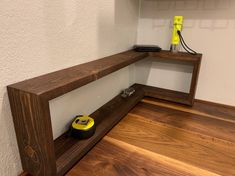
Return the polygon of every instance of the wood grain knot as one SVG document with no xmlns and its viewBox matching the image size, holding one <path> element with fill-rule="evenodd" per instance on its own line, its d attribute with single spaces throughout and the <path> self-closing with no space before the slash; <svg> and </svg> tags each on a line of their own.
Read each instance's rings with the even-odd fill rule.
<svg viewBox="0 0 235 176">
<path fill-rule="evenodd" d="M 38 157 L 36 152 L 31 146 L 27 145 L 28 146 L 25 146 L 24 150 L 26 154 L 29 158 L 35 162 L 38 162 Z"/>
<path fill-rule="evenodd" d="M 96 70 L 91 72 L 93 76 L 94 81 L 95 80 L 98 80 L 99 78 L 99 72 Z"/>
</svg>

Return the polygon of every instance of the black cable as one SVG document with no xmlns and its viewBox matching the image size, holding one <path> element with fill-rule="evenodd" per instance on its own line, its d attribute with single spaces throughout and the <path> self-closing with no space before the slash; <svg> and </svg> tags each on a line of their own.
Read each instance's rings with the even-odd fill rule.
<svg viewBox="0 0 235 176">
<path fill-rule="evenodd" d="M 182 45 L 185 50 L 186 51 L 190 54 L 195 55 L 197 54 L 197 52 L 193 50 L 188 46 L 184 40 L 184 39 L 180 31 L 177 31 L 178 35 L 179 35 L 180 41 Z"/>
<path fill-rule="evenodd" d="M 179 36 L 182 47 L 186 50 L 184 51 L 188 52 L 189 54 L 196 55 L 197 53 L 197 52 L 190 48 L 186 43 L 180 31 L 178 29 L 177 33 Z"/>
<path fill-rule="evenodd" d="M 178 34 L 181 41 L 180 41 L 182 45 L 186 48 L 187 51 L 190 50 L 190 52 L 195 53 L 197 53 L 189 47 L 188 46 L 184 40 L 180 31 L 178 31 Z"/>
<path fill-rule="evenodd" d="M 186 44 L 182 39 L 180 36 L 180 41 L 182 46 L 187 53 L 194 55 L 198 54 L 197 53 L 186 46 L 185 47 Z"/>
<path fill-rule="evenodd" d="M 198 53 L 190 48 L 189 47 L 184 40 L 184 39 L 181 33 L 179 32 L 178 32 L 180 39 L 180 41 L 184 48 L 187 52 L 193 52 L 190 54 L 196 54 Z M 191 51 L 188 51 L 189 50 Z"/>
</svg>

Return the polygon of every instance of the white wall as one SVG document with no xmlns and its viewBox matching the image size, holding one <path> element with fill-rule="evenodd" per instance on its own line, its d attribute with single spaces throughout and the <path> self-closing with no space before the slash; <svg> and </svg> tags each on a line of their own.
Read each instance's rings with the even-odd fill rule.
<svg viewBox="0 0 235 176">
<path fill-rule="evenodd" d="M 0 86 L 0 175 L 7 176 L 16 176 L 22 171 L 21 166 L 6 89 L 6 85 L 64 68 L 89 61 L 129 49 L 136 42 L 138 15 L 138 0 L 73 0 L 51 1 L 11 1 L 1 0 L 0 7 Z M 234 68 L 235 63 L 232 52 L 235 35 L 235 1 L 229 0 L 142 0 L 141 13 L 139 20 L 138 35 L 138 43 L 149 43 L 158 44 L 165 49 L 169 48 L 171 32 L 170 21 L 174 15 L 184 15 L 186 19 L 183 33 L 190 46 L 204 54 L 198 88 L 197 98 L 228 104 L 235 105 L 235 97 L 233 92 L 235 88 L 234 79 L 235 72 Z M 132 84 L 135 79 L 134 67 L 130 66 L 79 89 L 58 98 L 50 102 L 54 136 L 55 138 L 64 131 L 69 120 L 76 114 L 80 113 L 89 114 L 109 100 L 122 89 Z M 187 91 L 190 76 L 191 68 L 187 66 L 177 66 L 170 63 L 159 63 L 150 59 L 136 64 L 137 71 L 136 80 L 139 82 L 178 90 Z"/>
<path fill-rule="evenodd" d="M 235 84 L 234 79 L 235 75 L 235 71 L 234 67 L 235 63 L 234 49 L 235 29 L 235 1 L 231 0 L 142 0 L 138 32 L 138 43 L 150 44 L 155 44 L 159 45 L 164 49 L 169 49 L 171 38 L 171 20 L 176 15 L 181 15 L 185 16 L 183 35 L 188 44 L 197 51 L 203 53 L 203 57 L 197 92 L 196 98 L 235 106 L 235 96 L 234 92 L 235 88 Z M 146 76 L 146 84 L 188 92 L 191 70 L 188 66 L 178 68 L 178 66 L 167 63 L 152 62 L 152 67 L 150 63 L 148 67 L 149 72 Z"/>
<path fill-rule="evenodd" d="M 50 101 L 50 107 L 52 122 L 53 134 L 54 138 L 56 138 L 69 129 L 69 125 L 71 124 L 71 120 L 77 115 L 81 114 L 88 115 L 92 113 L 121 92 L 121 90 L 126 88 L 133 84 L 134 84 L 134 76 L 135 70 L 133 65 L 126 68 L 124 68 L 105 77 L 104 77 L 97 81 L 91 83 L 73 91 Z"/>
<path fill-rule="evenodd" d="M 1 0 L 0 5 L 0 73 L 1 77 L 0 82 L 0 166 L 0 176 L 16 176 L 22 171 L 13 126 L 6 89 L 7 85 L 29 78 L 78 64 L 86 62 L 129 49 L 136 42 L 138 15 L 138 0 L 82 0 L 38 1 L 11 1 Z M 124 69 L 84 87 L 54 100 L 50 102 L 54 135 L 55 138 L 64 130 L 64 126 L 73 115 L 80 113 L 84 113 L 88 114 L 96 109 L 109 100 L 122 89 L 130 85 L 131 81 L 132 66 Z M 94 95 L 96 97 L 91 99 Z"/>
</svg>

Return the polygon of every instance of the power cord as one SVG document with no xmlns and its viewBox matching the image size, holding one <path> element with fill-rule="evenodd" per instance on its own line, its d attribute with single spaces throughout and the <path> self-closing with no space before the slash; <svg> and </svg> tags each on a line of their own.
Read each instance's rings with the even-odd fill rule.
<svg viewBox="0 0 235 176">
<path fill-rule="evenodd" d="M 197 55 L 197 52 L 191 49 L 186 43 L 180 31 L 178 29 L 177 33 L 179 36 L 181 44 L 185 51 L 192 55 Z"/>
</svg>

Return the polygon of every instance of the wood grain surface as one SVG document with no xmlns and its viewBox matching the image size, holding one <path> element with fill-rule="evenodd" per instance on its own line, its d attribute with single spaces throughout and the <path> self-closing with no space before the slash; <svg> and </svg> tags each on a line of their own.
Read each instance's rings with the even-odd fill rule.
<svg viewBox="0 0 235 176">
<path fill-rule="evenodd" d="M 64 69 L 37 77 L 17 83 L 8 86 L 8 87 L 21 90 L 37 95 L 43 96 L 46 99 L 50 100 L 71 91 L 103 77 L 109 74 L 129 65 L 147 57 L 149 53 L 141 53 L 133 51 L 127 51 L 122 53 L 121 53 L 110 56 L 100 59 L 89 62 Z"/>
<path fill-rule="evenodd" d="M 187 93 L 166 89 L 150 86 L 142 85 L 145 92 L 145 96 L 155 98 L 161 99 L 174 102 L 183 104 L 188 105 L 192 105 L 191 101 L 189 99 L 189 93 Z"/>
<path fill-rule="evenodd" d="M 162 50 L 161 52 L 149 52 L 149 56 L 152 57 L 158 58 L 166 60 L 179 61 L 188 63 L 192 63 L 192 64 L 199 61 L 200 59 L 201 61 L 202 54 L 192 55 L 189 54 L 185 52 L 181 52 L 173 53 L 166 50 Z"/>
<path fill-rule="evenodd" d="M 83 176 L 87 175 L 92 176 L 132 176 L 130 175 L 139 176 L 192 176 L 235 176 L 235 125 L 234 121 L 235 109 L 218 106 L 216 110 L 212 114 L 213 105 L 208 103 L 202 102 L 196 103 L 195 108 L 154 100 L 156 99 L 144 99 L 117 125 L 71 170 L 66 174 L 69 176 L 74 176 L 78 175 Z"/>
<path fill-rule="evenodd" d="M 49 103 L 43 99 L 37 96 L 33 95 L 29 93 L 25 93 L 15 89 L 8 89 L 9 98 L 12 109 L 13 120 L 21 159 L 23 169 L 29 173 L 34 173 L 34 175 L 56 175 L 56 168 L 54 152 L 54 145 L 53 140 L 51 123 L 49 107 Z"/>
</svg>

